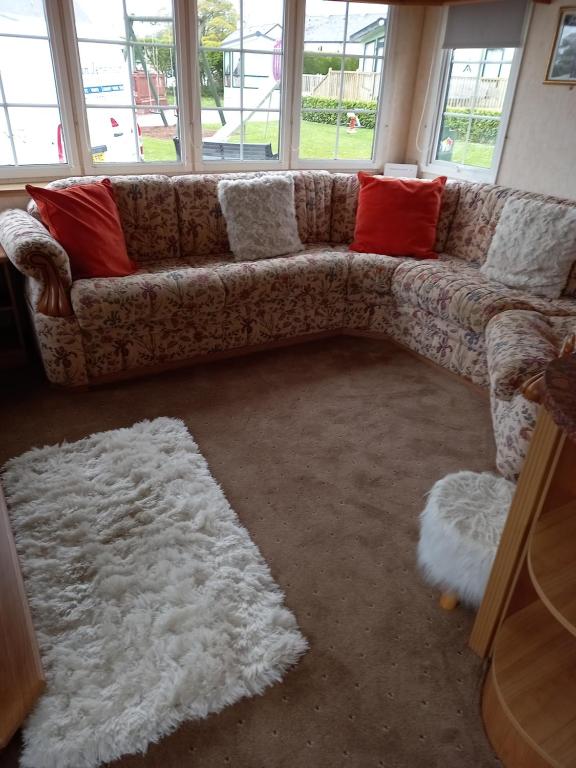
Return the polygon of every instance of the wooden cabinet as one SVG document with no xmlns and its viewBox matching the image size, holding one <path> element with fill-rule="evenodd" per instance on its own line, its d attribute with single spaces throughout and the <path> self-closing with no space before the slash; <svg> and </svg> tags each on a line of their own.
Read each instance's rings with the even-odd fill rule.
<svg viewBox="0 0 576 768">
<path fill-rule="evenodd" d="M 16 549 L 9 522 L 4 496 L 0 485 L 0 749 L 5 746 L 31 710 L 44 687 L 44 679 L 34 631 L 22 580 Z"/>
<path fill-rule="evenodd" d="M 22 365 L 27 361 L 25 336 L 22 321 L 22 302 L 18 301 L 17 291 L 15 287 L 15 281 L 18 277 L 16 271 L 12 266 L 2 248 L 0 246 L 0 369 L 10 368 Z"/>
<path fill-rule="evenodd" d="M 576 767 L 576 357 L 554 360 L 545 372 L 542 404 L 537 425 L 509 514 L 484 598 L 471 635 L 470 645 L 479 655 L 492 657 L 484 687 L 482 709 L 487 735 L 506 768 Z"/>
</svg>

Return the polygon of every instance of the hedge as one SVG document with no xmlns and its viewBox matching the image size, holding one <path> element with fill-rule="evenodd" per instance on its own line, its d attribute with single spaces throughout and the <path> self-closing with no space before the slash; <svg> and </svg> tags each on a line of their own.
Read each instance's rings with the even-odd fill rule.
<svg viewBox="0 0 576 768">
<path fill-rule="evenodd" d="M 319 74 L 326 75 L 330 69 L 336 71 L 340 70 L 342 62 L 341 56 L 336 55 L 332 56 L 328 56 L 324 54 L 305 51 L 303 57 L 303 74 Z M 356 71 L 359 66 L 359 57 L 347 55 L 345 63 L 345 70 Z"/>
<path fill-rule="evenodd" d="M 473 114 L 489 117 L 493 117 L 494 119 L 472 120 L 470 130 L 470 136 L 469 140 L 474 143 L 489 144 L 494 144 L 499 130 L 501 113 L 499 110 L 487 109 L 476 109 Z M 444 130 L 456 131 L 458 139 L 465 139 L 467 135 L 469 119 L 464 114 L 470 114 L 470 109 L 462 108 L 454 108 L 452 107 L 447 109 L 444 115 L 443 126 Z M 455 112 L 463 116 L 449 116 Z"/>
<path fill-rule="evenodd" d="M 361 109 L 366 109 L 373 110 L 373 113 L 366 113 L 357 115 L 363 128 L 375 128 L 377 104 L 377 101 L 347 100 L 343 100 L 340 107 L 346 111 L 355 111 Z M 338 109 L 340 105 L 337 99 L 322 97 L 307 96 L 302 98 L 302 108 L 327 109 Z M 338 118 L 338 113 L 334 112 L 302 112 L 302 119 L 311 122 L 336 125 Z M 342 124 L 346 122 L 345 113 L 340 123 Z"/>
</svg>

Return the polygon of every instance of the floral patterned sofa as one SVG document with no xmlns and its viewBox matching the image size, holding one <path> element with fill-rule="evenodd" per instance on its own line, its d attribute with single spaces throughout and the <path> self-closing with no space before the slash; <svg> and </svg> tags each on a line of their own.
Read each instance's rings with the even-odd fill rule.
<svg viewBox="0 0 576 768">
<path fill-rule="evenodd" d="M 576 204 L 495 186 L 462 182 L 448 183 L 444 193 L 435 246 L 440 258 L 426 261 L 351 252 L 358 191 L 357 176 L 321 171 L 293 171 L 298 229 L 306 250 L 298 254 L 251 262 L 235 262 L 230 253 L 225 224 L 217 197 L 217 184 L 224 175 L 204 174 L 170 177 L 157 175 L 112 177 L 112 182 L 130 257 L 140 266 L 136 274 L 127 277 L 72 280 L 67 254 L 42 225 L 33 203 L 27 211 L 9 210 L 0 216 L 0 242 L 13 263 L 24 275 L 30 312 L 46 372 L 51 383 L 68 386 L 85 385 L 181 364 L 215 353 L 253 349 L 269 344 L 349 332 L 385 335 L 485 388 L 495 381 L 492 400 L 495 422 L 532 419 L 513 400 L 524 369 L 524 352 L 518 354 L 518 376 L 500 377 L 497 343 L 487 350 L 487 340 L 499 336 L 498 318 L 523 313 L 534 318 L 534 334 L 552 327 L 562 333 L 576 315 L 576 272 L 571 276 L 563 296 L 557 300 L 542 299 L 487 280 L 478 270 L 487 254 L 503 205 L 510 196 L 530 197 L 572 206 Z M 522 453 L 522 441 L 507 449 L 509 437 L 499 442 L 499 466 L 513 476 L 519 463 L 505 453 Z M 101 179 L 84 176 L 51 183 L 54 189 Z M 253 176 L 260 174 L 225 174 L 225 178 Z M 521 345 L 531 359 L 531 341 Z M 513 338 L 512 324 L 505 327 Z"/>
</svg>

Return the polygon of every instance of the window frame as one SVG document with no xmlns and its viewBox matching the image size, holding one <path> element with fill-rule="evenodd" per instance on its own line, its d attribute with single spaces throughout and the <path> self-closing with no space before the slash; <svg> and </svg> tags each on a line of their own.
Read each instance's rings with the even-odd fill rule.
<svg viewBox="0 0 576 768">
<path fill-rule="evenodd" d="M 178 108 L 178 134 L 180 139 L 181 159 L 172 162 L 152 161 L 117 163 L 95 163 L 90 152 L 90 135 L 83 88 L 79 47 L 75 25 L 73 0 L 44 1 L 45 10 L 56 80 L 56 84 L 67 157 L 67 164 L 12 166 L 0 167 L 0 184 L 29 181 L 40 181 L 84 175 L 95 176 L 204 173 L 273 170 L 323 169 L 331 171 L 354 172 L 360 170 L 380 170 L 384 165 L 385 142 L 391 98 L 391 53 L 395 31 L 396 6 L 388 5 L 388 20 L 377 103 L 377 112 L 374 133 L 374 154 L 371 160 L 338 159 L 299 159 L 300 121 L 306 0 L 284 0 L 283 37 L 284 42 L 280 110 L 280 158 L 276 160 L 208 161 L 202 159 L 200 76 L 197 24 L 197 0 L 173 0 L 173 12 Z"/>
<path fill-rule="evenodd" d="M 525 17 L 522 35 L 522 44 L 514 50 L 505 98 L 503 104 L 498 135 L 494 148 L 492 165 L 489 169 L 436 159 L 435 156 L 442 125 L 442 119 L 449 79 L 451 58 L 453 49 L 443 49 L 440 42 L 443 38 L 449 10 L 445 7 L 437 41 L 437 48 L 430 78 L 435 95 L 424 108 L 428 113 L 427 123 L 430 127 L 424 149 L 420 158 L 421 173 L 435 175 L 444 175 L 450 178 L 482 183 L 495 183 L 498 175 L 517 86 L 518 79 L 525 48 L 527 31 L 529 26 L 532 10 L 528 10 Z"/>
<path fill-rule="evenodd" d="M 75 120 L 72 100 L 70 90 L 68 86 L 68 70 L 66 64 L 64 40 L 64 33 L 58 8 L 56 4 L 44 0 L 43 4 L 45 16 L 50 50 L 53 66 L 57 99 L 66 153 L 66 163 L 12 165 L 0 166 L 0 181 L 41 181 L 75 175 L 81 172 L 82 168 L 78 152 L 78 145 L 74 131 Z"/>
</svg>

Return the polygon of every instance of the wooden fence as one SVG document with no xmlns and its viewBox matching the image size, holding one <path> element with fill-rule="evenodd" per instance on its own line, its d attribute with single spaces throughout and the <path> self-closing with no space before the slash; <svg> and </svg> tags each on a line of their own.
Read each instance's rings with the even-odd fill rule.
<svg viewBox="0 0 576 768">
<path fill-rule="evenodd" d="M 375 100 L 378 95 L 380 83 L 380 73 L 357 71 L 344 71 L 343 76 L 343 83 L 342 96 L 343 100 L 366 101 Z M 304 75 L 303 86 L 304 95 L 336 99 L 340 97 L 341 71 L 330 69 L 326 75 Z"/>
<path fill-rule="evenodd" d="M 447 107 L 467 109 L 472 107 L 498 110 L 502 110 L 505 95 L 508 82 L 508 78 L 481 78 L 477 81 L 475 77 L 451 77 L 447 101 Z"/>
</svg>

